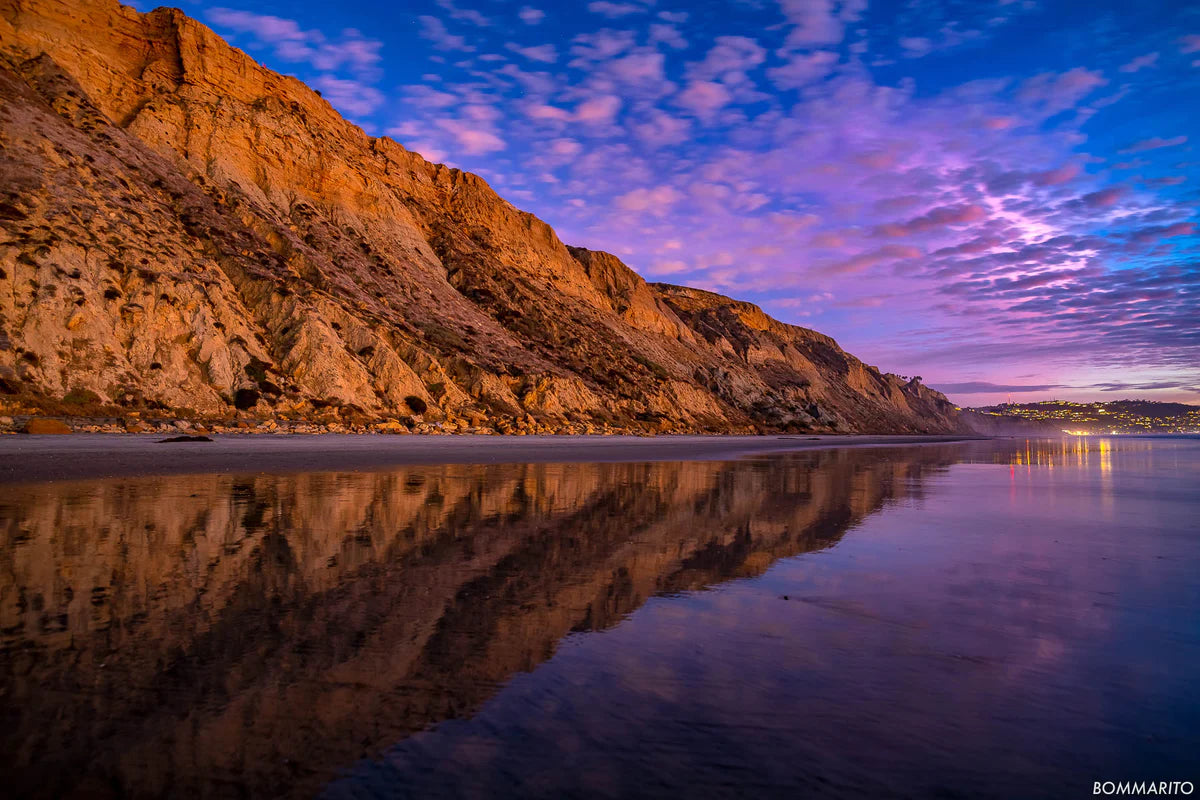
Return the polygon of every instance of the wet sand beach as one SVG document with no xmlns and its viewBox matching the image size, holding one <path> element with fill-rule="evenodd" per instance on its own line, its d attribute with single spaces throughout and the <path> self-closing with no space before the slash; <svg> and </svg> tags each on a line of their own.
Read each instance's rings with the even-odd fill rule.
<svg viewBox="0 0 1200 800">
<path fill-rule="evenodd" d="M 214 436 L 212 442 L 163 442 L 163 435 L 82 434 L 67 436 L 40 436 L 18 435 L 0 437 L 0 483 L 205 472 L 284 472 L 375 469 L 402 465 L 585 462 L 605 463 L 728 459 L 817 448 L 945 443 L 982 438 L 966 436 L 878 435 L 662 436 L 410 436 L 321 434 L 317 435 L 254 435 Z"/>
</svg>

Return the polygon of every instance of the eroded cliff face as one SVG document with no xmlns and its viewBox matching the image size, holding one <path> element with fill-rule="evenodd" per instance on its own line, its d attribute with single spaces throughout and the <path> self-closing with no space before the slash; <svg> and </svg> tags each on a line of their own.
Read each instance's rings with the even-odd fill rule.
<svg viewBox="0 0 1200 800">
<path fill-rule="evenodd" d="M 430 163 L 391 140 L 367 137 L 301 82 L 270 72 L 176 9 L 139 13 L 109 0 L 0 0 L 0 387 L 4 413 L 86 410 L 96 414 L 165 413 L 219 419 L 241 413 L 359 424 L 386 419 L 511 432 L 567 430 L 948 432 L 963 427 L 952 405 L 939 393 L 866 366 L 819 333 L 777 322 L 752 305 L 697 290 L 648 283 L 612 255 L 565 246 L 547 224 L 509 205 L 475 175 Z"/>
</svg>

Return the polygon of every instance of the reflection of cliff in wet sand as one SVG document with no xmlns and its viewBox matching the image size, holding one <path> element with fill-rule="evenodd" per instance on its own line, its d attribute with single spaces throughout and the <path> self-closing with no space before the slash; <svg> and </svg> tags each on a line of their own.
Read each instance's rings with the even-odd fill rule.
<svg viewBox="0 0 1200 800">
<path fill-rule="evenodd" d="M 202 475 L 10 487 L 0 504 L 5 546 L 0 550 L 5 772 L 22 780 L 15 791 L 35 795 L 298 795 L 310 793 L 335 771 L 433 722 L 471 712 L 515 671 L 533 669 L 569 631 L 610 627 L 656 592 L 684 590 L 763 571 L 774 559 L 825 547 L 886 502 L 919 491 L 922 473 L 951 463 L 950 447 L 813 451 L 763 462 L 413 467 L 402 471 L 237 477 Z"/>
</svg>

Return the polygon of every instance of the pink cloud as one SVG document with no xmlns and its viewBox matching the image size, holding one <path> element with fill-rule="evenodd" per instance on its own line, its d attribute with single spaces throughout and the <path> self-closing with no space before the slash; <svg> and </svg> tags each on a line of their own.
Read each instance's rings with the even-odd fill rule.
<svg viewBox="0 0 1200 800">
<path fill-rule="evenodd" d="M 310 81 L 335 108 L 351 116 L 367 116 L 379 108 L 385 101 L 383 93 L 373 87 L 354 80 L 337 78 L 329 75 L 322 75 Z"/>
<path fill-rule="evenodd" d="M 524 6 L 518 12 L 518 16 L 526 25 L 538 25 L 543 21 L 546 15 L 542 10 L 528 6 Z"/>
<path fill-rule="evenodd" d="M 899 158 L 899 154 L 892 152 L 874 151 L 860 153 L 856 154 L 852 157 L 856 163 L 874 170 L 884 170 L 891 169 L 895 167 Z"/>
<path fill-rule="evenodd" d="M 449 154 L 437 145 L 429 142 L 421 141 L 409 141 L 406 148 L 419 154 L 428 161 L 432 163 L 441 163 L 445 161 Z"/>
<path fill-rule="evenodd" d="M 251 35 L 257 45 L 272 48 L 276 56 L 285 61 L 310 63 L 314 68 L 325 71 L 334 71 L 344 68 L 352 71 L 360 78 L 377 78 L 381 55 L 382 41 L 365 38 L 360 32 L 352 28 L 343 29 L 340 38 L 330 39 L 318 30 L 305 30 L 294 20 L 227 8 L 217 7 L 208 10 L 205 15 L 212 24 L 222 29 Z"/>
<path fill-rule="evenodd" d="M 1109 208 L 1114 206 L 1128 191 L 1125 187 L 1115 186 L 1084 195 L 1082 199 L 1084 203 L 1090 206 L 1100 208 Z"/>
<path fill-rule="evenodd" d="M 542 103 L 534 103 L 525 106 L 523 110 L 527 117 L 531 119 L 538 120 L 569 121 L 572 117 L 571 112 L 558 107 Z"/>
<path fill-rule="evenodd" d="M 574 117 L 578 121 L 593 124 L 605 124 L 610 123 L 614 120 L 622 105 L 621 99 L 613 95 L 601 95 L 581 102 L 576 108 Z"/>
<path fill-rule="evenodd" d="M 657 52 L 642 51 L 633 53 L 611 61 L 606 69 L 606 73 L 625 83 L 634 84 L 646 82 L 653 83 L 659 83 L 665 79 L 664 70 L 664 56 Z"/>
<path fill-rule="evenodd" d="M 463 118 L 443 118 L 434 121 L 434 125 L 444 133 L 451 135 L 457 143 L 460 151 L 468 155 L 480 155 L 503 150 L 507 147 L 506 143 L 495 131 L 488 114 L 483 111 L 483 107 L 466 107 Z M 472 108 L 476 109 L 473 113 Z"/>
<path fill-rule="evenodd" d="M 296 42 L 307 43 L 311 37 L 310 32 L 304 31 L 295 21 L 278 17 L 225 8 L 218 7 L 208 10 L 206 17 L 218 26 L 239 32 L 250 32 L 260 41 L 265 43 Z"/>
<path fill-rule="evenodd" d="M 427 15 L 421 15 L 416 18 L 420 24 L 420 36 L 433 43 L 435 49 L 447 51 L 474 52 L 476 47 L 468 44 L 464 36 L 451 34 L 443 22 L 439 18 Z"/>
<path fill-rule="evenodd" d="M 688 43 L 680 31 L 672 24 L 656 24 L 651 25 L 649 29 L 649 44 L 653 46 L 659 44 L 663 44 L 673 49 L 682 50 L 688 48 Z"/>
<path fill-rule="evenodd" d="M 779 89 L 793 89 L 800 88 L 824 77 L 830 73 L 839 60 L 838 53 L 831 51 L 820 50 L 813 52 L 791 55 L 785 65 L 768 69 L 767 74 Z"/>
<path fill-rule="evenodd" d="M 1037 173 L 1032 176 L 1033 183 L 1038 186 L 1052 186 L 1064 184 L 1070 181 L 1080 174 L 1080 169 L 1079 164 L 1071 163 L 1058 168 Z"/>
<path fill-rule="evenodd" d="M 693 81 L 675 99 L 676 104 L 702 118 L 708 118 L 725 106 L 732 100 L 732 96 L 727 88 L 719 83 L 707 81 Z"/>
<path fill-rule="evenodd" d="M 1108 83 L 1099 72 L 1091 71 L 1081 68 L 1075 68 L 1063 73 L 1043 73 L 1026 80 L 1021 86 L 1017 95 L 1018 99 L 1036 109 L 1047 117 L 1073 107 L 1092 92 Z"/>
<path fill-rule="evenodd" d="M 632 126 L 632 132 L 642 143 L 655 148 L 671 144 L 677 144 L 685 141 L 691 129 L 691 122 L 687 119 L 672 116 L 662 111 L 656 109 L 649 113 L 645 121 Z"/>
<path fill-rule="evenodd" d="M 461 8 L 455 4 L 454 0 L 436 0 L 436 4 L 441 8 L 446 11 L 449 17 L 455 20 L 469 23 L 481 27 L 486 27 L 492 24 L 491 19 L 487 17 L 477 10 L 468 8 Z"/>
<path fill-rule="evenodd" d="M 766 50 L 753 39 L 742 36 L 720 36 L 715 39 L 714 46 L 709 50 L 702 62 L 689 64 L 688 74 L 692 79 L 701 81 L 720 80 L 726 83 L 737 83 L 745 80 L 745 73 L 763 63 L 766 58 Z"/>
<path fill-rule="evenodd" d="M 857 255 L 819 268 L 815 270 L 816 274 L 827 276 L 851 274 L 861 272 L 882 262 L 904 259 L 915 259 L 921 257 L 923 253 L 920 249 L 913 246 L 887 245 L 875 250 Z"/>
<path fill-rule="evenodd" d="M 560 138 L 553 140 L 550 144 L 550 152 L 555 156 L 576 157 L 583 149 L 582 144 L 576 140 L 568 138 Z"/>
<path fill-rule="evenodd" d="M 1154 67 L 1159 57 L 1159 52 L 1153 52 L 1133 59 L 1119 68 L 1121 72 L 1128 73 L 1135 73 L 1143 69 Z"/>
<path fill-rule="evenodd" d="M 929 38 L 921 37 L 900 37 L 899 43 L 906 57 L 915 58 L 923 57 L 933 51 L 933 43 Z"/>
<path fill-rule="evenodd" d="M 1135 241 L 1141 243 L 1155 242 L 1164 239 L 1193 235 L 1196 231 L 1195 223 L 1187 222 L 1185 223 L 1177 223 L 1167 226 L 1149 228 L 1137 231 L 1130 237 Z"/>
<path fill-rule="evenodd" d="M 607 0 L 598 0 L 588 3 L 588 11 L 613 19 L 643 13 L 648 9 L 643 5 L 626 2 L 611 2 Z"/>
<path fill-rule="evenodd" d="M 665 214 L 671 207 L 682 199 L 683 195 L 673 187 L 664 185 L 651 188 L 638 188 L 616 198 L 615 204 L 620 210 L 638 212 L 647 211 L 655 215 Z"/>
<path fill-rule="evenodd" d="M 1187 177 L 1182 175 L 1177 175 L 1173 176 L 1166 176 L 1146 179 L 1145 183 L 1150 186 L 1174 186 L 1181 185 L 1187 182 Z"/>
<path fill-rule="evenodd" d="M 842 41 L 844 24 L 835 12 L 834 0 L 779 0 L 780 9 L 792 27 L 787 36 L 787 46 L 797 48 L 818 45 L 836 44 Z"/>
<path fill-rule="evenodd" d="M 1178 146 L 1184 144 L 1188 141 L 1188 137 L 1184 135 L 1166 139 L 1158 137 L 1154 137 L 1144 140 L 1139 141 L 1128 147 L 1119 151 L 1121 154 L 1134 154 L 1164 148 Z"/>
<path fill-rule="evenodd" d="M 935 208 L 923 215 L 900 225 L 890 224 L 880 226 L 880 232 L 888 236 L 904 236 L 925 232 L 947 226 L 963 225 L 981 221 L 987 217 L 987 210 L 978 204 L 966 204 L 958 206 L 949 206 Z"/>
<path fill-rule="evenodd" d="M 568 65 L 579 68 L 587 68 L 591 63 L 606 61 L 634 47 L 637 41 L 634 31 L 617 31 L 609 29 L 602 30 L 578 35 L 572 40 L 571 53 L 577 59 Z"/>
<path fill-rule="evenodd" d="M 505 47 L 510 51 L 516 53 L 532 61 L 543 63 L 551 64 L 557 61 L 558 55 L 556 48 L 553 44 L 545 44 L 534 46 L 522 46 L 509 42 Z"/>
<path fill-rule="evenodd" d="M 846 243 L 846 239 L 842 235 L 831 232 L 825 232 L 814 235 L 810 241 L 811 246 L 819 248 L 842 248 Z"/>
</svg>

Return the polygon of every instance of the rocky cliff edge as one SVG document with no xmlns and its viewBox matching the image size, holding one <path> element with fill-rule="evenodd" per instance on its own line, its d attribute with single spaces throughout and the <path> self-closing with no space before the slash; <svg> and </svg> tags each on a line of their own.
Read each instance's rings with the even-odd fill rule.
<svg viewBox="0 0 1200 800">
<path fill-rule="evenodd" d="M 687 287 L 648 283 L 610 254 L 567 247 L 547 224 L 498 197 L 480 177 L 426 161 L 390 139 L 369 137 L 298 80 L 272 73 L 179 10 L 162 8 L 143 14 L 108 0 L 0 0 L 0 377 L 0 413 L 109 416 L 135 428 L 158 416 L 249 423 L 300 419 L 332 429 L 460 430 L 505 432 L 690 431 L 957 432 L 966 425 L 951 403 L 937 391 L 865 365 L 823 334 L 775 321 L 753 305 Z"/>
</svg>

